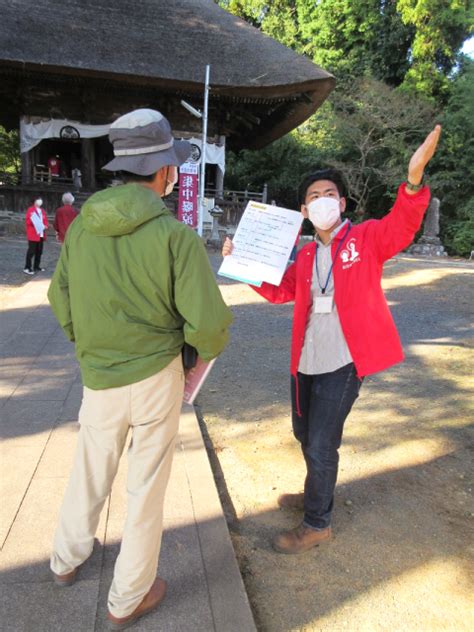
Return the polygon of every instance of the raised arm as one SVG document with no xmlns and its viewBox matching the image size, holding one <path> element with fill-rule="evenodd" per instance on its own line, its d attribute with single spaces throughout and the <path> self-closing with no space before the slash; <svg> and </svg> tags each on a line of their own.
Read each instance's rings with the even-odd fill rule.
<svg viewBox="0 0 474 632">
<path fill-rule="evenodd" d="M 436 150 L 439 140 L 441 132 L 441 125 L 436 125 L 434 129 L 430 132 L 420 147 L 415 151 L 410 160 L 408 168 L 407 189 L 407 193 L 413 196 L 416 192 L 413 188 L 419 187 L 422 181 L 426 166 L 433 156 Z"/>
<path fill-rule="evenodd" d="M 402 185 L 399 189 L 396 201 L 391 211 L 382 219 L 372 223 L 369 229 L 378 258 L 382 261 L 389 259 L 408 246 L 413 240 L 416 233 L 420 227 L 430 199 L 430 193 L 428 187 L 422 185 L 423 174 L 426 166 L 434 154 L 438 143 L 441 131 L 441 126 L 437 125 L 427 137 L 423 143 L 414 153 L 409 161 L 407 183 Z"/>
</svg>

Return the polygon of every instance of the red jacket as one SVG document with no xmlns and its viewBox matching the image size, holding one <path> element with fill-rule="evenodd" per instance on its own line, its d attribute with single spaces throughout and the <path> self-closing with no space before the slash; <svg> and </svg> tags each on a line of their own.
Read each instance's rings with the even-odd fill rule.
<svg viewBox="0 0 474 632">
<path fill-rule="evenodd" d="M 40 238 L 31 220 L 31 216 L 35 210 L 35 205 L 27 209 L 25 220 L 26 232 L 26 236 L 28 241 L 32 241 L 39 242 Z M 48 222 L 47 217 L 45 211 L 41 209 L 42 213 L 43 221 L 45 228 L 43 239 L 46 240 L 46 231 L 48 227 Z"/>
<path fill-rule="evenodd" d="M 410 244 L 421 225 L 424 213 L 429 204 L 430 192 L 426 186 L 412 196 L 405 192 L 405 185 L 401 185 L 393 209 L 382 220 L 371 220 L 352 226 L 348 234 L 345 228 L 338 232 L 333 241 L 332 248 L 334 283 L 334 299 L 337 307 L 342 329 L 359 377 L 383 370 L 403 360 L 403 352 L 398 334 L 381 287 L 381 281 L 384 263 Z M 295 301 L 294 310 L 290 373 L 296 377 L 303 344 L 307 322 L 312 305 L 311 281 L 315 265 L 316 242 L 312 242 L 301 249 L 294 263 L 287 269 L 279 286 L 263 283 L 260 288 L 250 286 L 273 304 Z M 341 239 L 345 240 L 335 261 L 335 253 Z"/>
<path fill-rule="evenodd" d="M 55 230 L 58 234 L 58 238 L 60 242 L 64 242 L 65 236 L 69 226 L 72 222 L 77 217 L 78 213 L 71 205 L 65 205 L 56 209 L 55 217 L 53 225 Z"/>
</svg>

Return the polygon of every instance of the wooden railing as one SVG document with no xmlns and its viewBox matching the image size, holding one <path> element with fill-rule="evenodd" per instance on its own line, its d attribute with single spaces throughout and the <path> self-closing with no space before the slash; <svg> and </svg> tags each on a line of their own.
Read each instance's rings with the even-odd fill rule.
<svg viewBox="0 0 474 632">
<path fill-rule="evenodd" d="M 242 191 L 230 190 L 226 189 L 222 190 L 206 188 L 205 192 L 206 196 L 211 198 L 237 201 L 244 203 L 248 202 L 250 200 L 254 200 L 266 203 L 267 199 L 267 189 L 265 184 L 263 191 L 258 192 L 248 191 L 249 190 Z"/>
<path fill-rule="evenodd" d="M 248 202 L 252 200 L 265 203 L 267 202 L 267 188 L 265 184 L 262 192 L 226 190 L 206 189 L 206 197 L 214 198 L 219 207 L 223 210 L 223 214 L 218 223 L 223 226 L 237 226 Z"/>
<path fill-rule="evenodd" d="M 52 175 L 47 168 L 41 165 L 35 165 L 33 169 L 33 182 L 43 182 L 48 184 L 61 185 L 69 185 L 69 186 L 73 184 L 73 179 L 69 177 L 57 176 Z"/>
</svg>

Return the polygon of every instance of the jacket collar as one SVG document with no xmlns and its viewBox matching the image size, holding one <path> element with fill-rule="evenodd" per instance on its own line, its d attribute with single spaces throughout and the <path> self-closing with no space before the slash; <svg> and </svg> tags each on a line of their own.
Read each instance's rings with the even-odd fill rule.
<svg viewBox="0 0 474 632">
<path fill-rule="evenodd" d="M 347 229 L 349 223 L 349 219 L 344 219 L 330 234 L 331 240 L 325 245 L 328 246 L 332 244 L 334 240 L 339 240 L 343 238 Z M 324 246 L 317 232 L 315 236 L 315 241 L 318 246 Z"/>
</svg>

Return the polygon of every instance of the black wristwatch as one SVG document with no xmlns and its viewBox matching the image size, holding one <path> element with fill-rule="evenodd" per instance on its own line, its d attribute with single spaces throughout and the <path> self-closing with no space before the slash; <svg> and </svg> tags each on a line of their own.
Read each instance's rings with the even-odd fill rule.
<svg viewBox="0 0 474 632">
<path fill-rule="evenodd" d="M 407 178 L 406 187 L 406 188 L 411 191 L 416 192 L 420 190 L 424 185 L 423 178 L 422 178 L 421 182 L 417 185 L 412 184 Z"/>
</svg>

